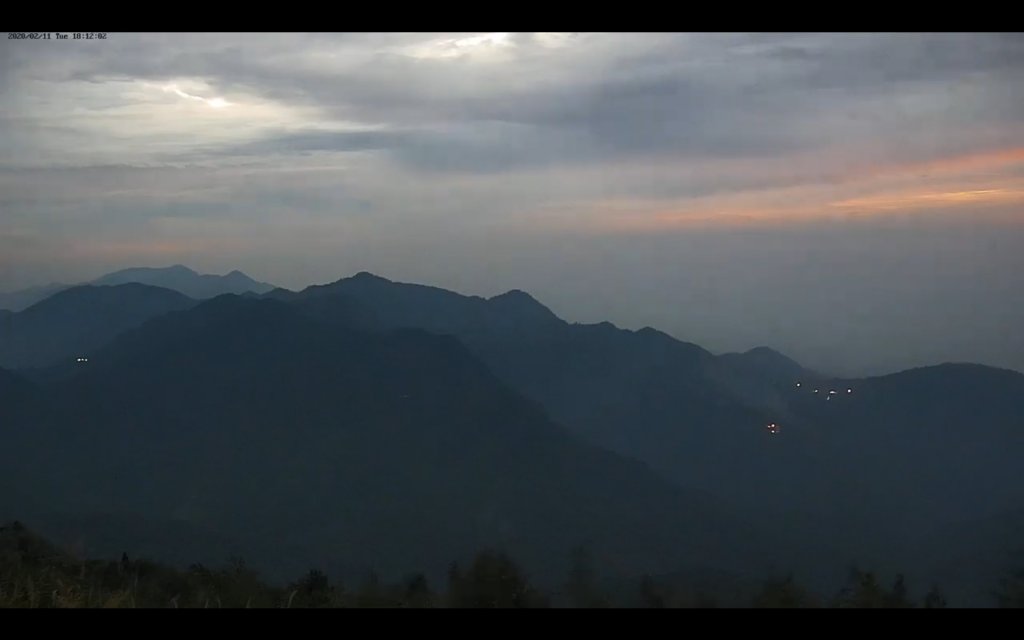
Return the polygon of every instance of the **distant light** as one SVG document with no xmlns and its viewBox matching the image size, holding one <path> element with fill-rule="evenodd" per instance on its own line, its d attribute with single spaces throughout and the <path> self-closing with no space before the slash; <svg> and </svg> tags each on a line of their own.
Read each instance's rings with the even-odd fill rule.
<svg viewBox="0 0 1024 640">
<path fill-rule="evenodd" d="M 800 381 L 799 383 L 798 381 L 796 384 L 796 387 L 800 387 L 801 385 Z"/>
<path fill-rule="evenodd" d="M 830 396 L 832 394 L 836 394 L 836 391 L 834 390 L 830 390 L 829 392 Z"/>
<path fill-rule="evenodd" d="M 816 389 L 815 388 L 814 393 L 818 393 L 819 391 L 820 390 Z"/>
<path fill-rule="evenodd" d="M 78 357 L 77 360 L 78 363 L 88 362 L 88 358 L 82 357 Z"/>
<path fill-rule="evenodd" d="M 847 389 L 847 393 L 852 393 L 852 389 Z"/>
</svg>

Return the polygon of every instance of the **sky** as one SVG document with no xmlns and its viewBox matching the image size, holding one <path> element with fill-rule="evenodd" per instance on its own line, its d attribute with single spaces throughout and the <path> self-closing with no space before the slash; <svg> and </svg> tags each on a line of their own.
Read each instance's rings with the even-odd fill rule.
<svg viewBox="0 0 1024 640">
<path fill-rule="evenodd" d="M 1024 37 L 1019 34 L 417 33 L 292 34 L 110 33 L 106 40 L 0 40 L 0 290 L 89 279 L 121 267 L 181 264 L 212 274 L 240 269 L 257 279 L 295 289 L 363 272 L 485 296 L 523 288 L 570 322 L 611 321 L 625 329 L 652 326 L 720 353 L 770 345 L 810 367 L 840 374 L 878 373 L 948 361 L 970 361 L 1024 370 Z"/>
</svg>

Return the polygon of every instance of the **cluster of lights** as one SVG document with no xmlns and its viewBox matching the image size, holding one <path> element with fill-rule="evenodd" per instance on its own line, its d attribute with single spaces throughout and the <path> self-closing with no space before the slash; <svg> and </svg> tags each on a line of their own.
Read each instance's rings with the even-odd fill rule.
<svg viewBox="0 0 1024 640">
<path fill-rule="evenodd" d="M 778 434 L 780 430 L 779 424 L 775 423 L 769 423 L 766 427 L 767 431 L 772 434 Z"/>
<path fill-rule="evenodd" d="M 83 363 L 88 362 L 88 358 L 84 357 L 79 357 L 75 360 L 79 363 Z"/>
<path fill-rule="evenodd" d="M 826 396 L 826 400 L 831 400 L 831 396 L 839 394 L 836 390 L 832 389 L 827 392 Z M 802 382 L 796 382 L 795 385 L 798 389 L 802 386 Z M 821 389 L 815 388 L 812 393 L 818 394 Z M 847 388 L 846 391 L 847 394 L 852 394 L 852 388 Z"/>
</svg>

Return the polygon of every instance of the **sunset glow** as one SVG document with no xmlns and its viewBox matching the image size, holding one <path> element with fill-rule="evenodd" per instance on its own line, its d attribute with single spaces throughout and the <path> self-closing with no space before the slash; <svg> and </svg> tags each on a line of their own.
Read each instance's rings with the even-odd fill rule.
<svg viewBox="0 0 1024 640">
<path fill-rule="evenodd" d="M 907 365 L 926 353 L 1024 366 L 1024 346 L 986 339 L 1024 321 L 1018 274 L 1024 271 L 1024 39 L 1012 34 L 451 32 L 447 33 L 122 33 L 101 42 L 0 42 L 0 138 L 0 291 L 80 278 L 137 264 L 189 264 L 219 273 L 239 268 L 264 281 L 296 287 L 364 269 L 418 282 L 437 280 L 483 296 L 503 287 L 529 287 L 566 301 L 563 313 L 576 321 L 612 319 L 625 327 L 663 326 L 721 349 L 748 347 L 835 329 L 845 340 L 824 337 L 803 355 L 824 368 L 897 342 L 906 350 L 879 349 Z M 930 336 L 918 330 L 924 322 L 949 325 Z"/>
</svg>

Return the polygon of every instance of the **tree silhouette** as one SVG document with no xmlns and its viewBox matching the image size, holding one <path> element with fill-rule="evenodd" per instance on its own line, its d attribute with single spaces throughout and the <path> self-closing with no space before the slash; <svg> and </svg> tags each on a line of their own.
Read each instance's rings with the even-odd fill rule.
<svg viewBox="0 0 1024 640">
<path fill-rule="evenodd" d="M 362 608 L 368 608 L 391 607 L 399 605 L 396 598 L 393 602 L 388 596 L 385 588 L 382 584 L 378 574 L 374 571 L 370 571 L 362 581 L 356 594 L 355 602 L 355 606 Z"/>
<path fill-rule="evenodd" d="M 592 555 L 587 547 L 579 546 L 572 551 L 568 578 L 564 588 L 570 606 L 580 608 L 604 608 L 609 606 L 608 598 L 602 593 L 598 584 L 594 568 Z"/>
<path fill-rule="evenodd" d="M 1024 608 L 1024 569 L 1019 569 L 1012 572 L 1008 575 L 1000 579 L 999 586 L 994 594 L 999 608 Z"/>
<path fill-rule="evenodd" d="M 869 571 L 862 571 L 856 567 L 851 570 L 847 585 L 840 593 L 834 603 L 836 607 L 851 608 L 908 608 L 913 606 L 909 599 L 903 575 L 898 575 L 891 590 L 886 590 L 879 582 L 875 574 Z"/>
<path fill-rule="evenodd" d="M 467 571 L 463 575 L 455 565 L 449 575 L 452 588 L 449 599 L 452 606 L 470 608 L 522 608 L 547 606 L 546 600 L 528 582 L 518 566 L 504 553 L 493 551 L 484 551 L 478 554 Z"/>
<path fill-rule="evenodd" d="M 893 588 L 886 598 L 886 606 L 890 608 L 909 608 L 913 606 L 909 598 L 904 576 L 900 573 L 895 580 Z"/>
<path fill-rule="evenodd" d="M 835 606 L 842 608 L 884 608 L 888 601 L 886 592 L 881 586 L 873 572 L 863 571 L 855 567 L 851 569 L 847 585 L 840 593 L 836 599 Z"/>
<path fill-rule="evenodd" d="M 458 607 L 460 602 L 462 602 L 464 597 L 464 579 L 460 568 L 457 562 L 452 562 L 448 571 L 448 593 L 447 601 L 449 607 Z"/>
<path fill-rule="evenodd" d="M 406 582 L 402 602 L 403 606 L 415 608 L 424 608 L 433 606 L 434 602 L 434 597 L 430 590 L 426 577 L 421 573 L 417 573 L 409 578 Z"/>
<path fill-rule="evenodd" d="M 946 599 L 939 589 L 937 585 L 933 585 L 924 598 L 924 608 L 947 608 L 947 603 Z"/>
<path fill-rule="evenodd" d="M 331 586 L 327 575 L 318 570 L 311 570 L 305 577 L 293 585 L 291 590 L 295 595 L 291 607 L 297 607 L 318 608 L 332 606 L 334 591 Z"/>
<path fill-rule="evenodd" d="M 811 596 L 805 589 L 796 583 L 792 575 L 787 575 L 784 579 L 772 578 L 764 583 L 759 593 L 754 597 L 753 606 L 759 608 L 801 608 L 814 606 Z"/>
<path fill-rule="evenodd" d="M 640 588 L 640 593 L 642 606 L 649 608 L 667 608 L 668 604 L 668 598 L 664 588 L 659 585 L 649 576 L 645 576 L 641 579 Z"/>
</svg>

